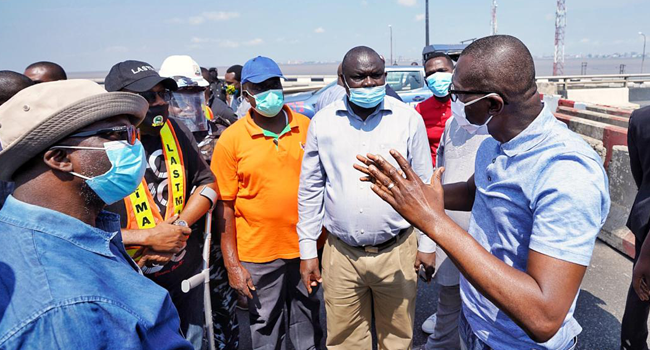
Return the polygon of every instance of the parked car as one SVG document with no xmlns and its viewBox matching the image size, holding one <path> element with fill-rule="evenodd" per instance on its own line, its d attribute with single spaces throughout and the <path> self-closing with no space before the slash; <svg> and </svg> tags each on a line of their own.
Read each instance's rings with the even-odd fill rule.
<svg viewBox="0 0 650 350">
<path fill-rule="evenodd" d="M 387 66 L 386 69 L 387 75 L 386 82 L 394 89 L 404 102 L 414 107 L 419 103 L 434 95 L 426 85 L 424 77 L 424 68 L 421 66 Z"/>
<path fill-rule="evenodd" d="M 336 81 L 334 81 L 322 88 L 314 91 L 292 94 L 285 96 L 285 104 L 295 112 L 300 113 L 310 118 L 314 117 L 315 111 L 315 107 L 319 97 L 321 93 L 330 87 L 336 84 Z"/>
<path fill-rule="evenodd" d="M 424 68 L 421 66 L 386 66 L 387 77 L 386 81 L 397 93 L 404 102 L 414 107 L 418 103 L 423 101 L 432 96 L 432 93 L 426 85 L 424 78 Z M 311 119 L 315 113 L 315 106 L 319 97 L 325 90 L 334 85 L 335 81 L 318 90 L 310 92 L 298 93 L 285 96 L 285 104 L 290 107 L 293 111 L 303 114 Z"/>
</svg>

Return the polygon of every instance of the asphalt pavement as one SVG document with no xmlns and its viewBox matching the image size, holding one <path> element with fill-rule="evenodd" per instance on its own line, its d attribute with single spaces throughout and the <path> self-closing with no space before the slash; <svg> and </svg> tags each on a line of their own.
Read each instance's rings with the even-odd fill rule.
<svg viewBox="0 0 650 350">
<path fill-rule="evenodd" d="M 598 240 L 595 247 L 591 263 L 582 284 L 582 289 L 577 304 L 575 316 L 584 330 L 579 337 L 577 349 L 586 350 L 614 350 L 619 349 L 619 336 L 626 295 L 631 279 L 632 263 L 630 259 Z M 421 331 L 420 326 L 428 316 L 436 310 L 438 288 L 433 284 L 419 282 L 417 299 L 414 338 L 414 346 L 425 344 L 427 335 Z M 248 313 L 238 309 L 238 316 L 241 332 L 240 349 L 244 350 L 251 349 L 250 336 L 248 325 Z M 324 306 L 321 306 L 321 322 L 324 330 L 326 325 Z M 294 349 L 289 344 L 286 349 Z M 322 301 L 322 290 L 320 296 Z"/>
</svg>

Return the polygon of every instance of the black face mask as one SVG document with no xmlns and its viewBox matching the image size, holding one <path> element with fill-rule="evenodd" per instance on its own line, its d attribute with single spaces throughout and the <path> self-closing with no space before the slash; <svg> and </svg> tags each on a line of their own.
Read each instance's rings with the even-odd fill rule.
<svg viewBox="0 0 650 350">
<path fill-rule="evenodd" d="M 163 105 L 155 106 L 150 107 L 141 125 L 147 128 L 161 128 L 166 122 L 168 118 L 169 114 L 169 108 L 167 104 Z"/>
</svg>

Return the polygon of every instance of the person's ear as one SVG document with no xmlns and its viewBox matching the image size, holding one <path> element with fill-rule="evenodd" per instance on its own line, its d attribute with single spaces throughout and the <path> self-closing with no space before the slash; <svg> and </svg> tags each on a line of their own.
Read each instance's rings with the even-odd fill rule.
<svg viewBox="0 0 650 350">
<path fill-rule="evenodd" d="M 61 149 L 52 149 L 45 152 L 43 156 L 43 160 L 46 165 L 53 170 L 57 170 L 61 172 L 69 173 L 73 171 L 73 166 L 72 161 L 66 151 Z"/>
<path fill-rule="evenodd" d="M 490 103 L 488 110 L 488 114 L 493 116 L 498 114 L 502 112 L 504 108 L 505 104 L 504 99 L 499 95 L 495 95 L 497 96 L 493 96 L 489 97 Z"/>
</svg>

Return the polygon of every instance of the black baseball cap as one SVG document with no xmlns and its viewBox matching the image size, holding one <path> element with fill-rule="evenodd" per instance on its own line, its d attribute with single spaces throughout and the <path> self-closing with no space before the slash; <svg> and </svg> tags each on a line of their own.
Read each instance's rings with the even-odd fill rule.
<svg viewBox="0 0 650 350">
<path fill-rule="evenodd" d="M 162 83 L 165 88 L 174 91 L 178 88 L 176 82 L 171 78 L 161 77 L 151 65 L 141 61 L 128 60 L 123 62 L 118 63 L 112 67 L 105 79 L 104 84 L 105 89 L 110 92 L 119 91 L 124 89 L 135 92 L 145 92 L 150 90 L 159 83 Z"/>
</svg>

